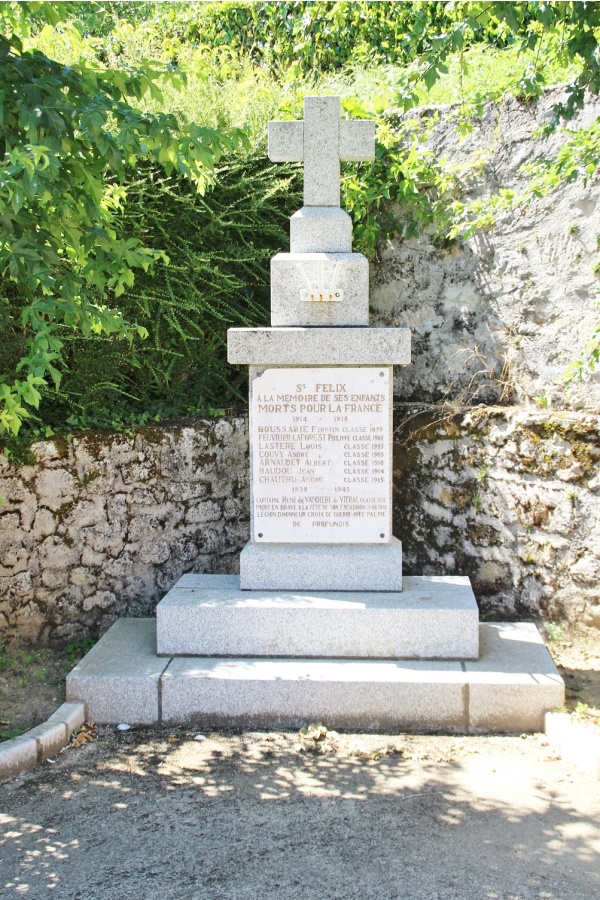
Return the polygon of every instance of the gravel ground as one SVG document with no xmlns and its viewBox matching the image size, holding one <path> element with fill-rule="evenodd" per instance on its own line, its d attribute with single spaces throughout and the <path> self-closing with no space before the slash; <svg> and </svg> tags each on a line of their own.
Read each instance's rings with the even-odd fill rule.
<svg viewBox="0 0 600 900">
<path fill-rule="evenodd" d="M 301 739 L 297 734 L 211 734 L 197 741 L 193 732 L 133 729 L 124 733 L 105 726 L 92 743 L 64 751 L 55 761 L 0 788 L 0 897 L 95 899 L 212 898 L 323 898 L 327 900 L 457 898 L 461 900 L 587 900 L 600 896 L 600 784 L 556 757 L 540 735 L 525 737 L 487 737 L 338 735 L 317 730 Z"/>
</svg>

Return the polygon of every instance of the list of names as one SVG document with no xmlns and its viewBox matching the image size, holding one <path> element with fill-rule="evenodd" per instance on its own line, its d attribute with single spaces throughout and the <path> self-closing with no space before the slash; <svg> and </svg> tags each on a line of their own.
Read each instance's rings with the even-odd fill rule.
<svg viewBox="0 0 600 900">
<path fill-rule="evenodd" d="M 251 390 L 251 444 L 253 511 L 253 537 L 256 542 L 317 543 L 384 543 L 390 540 L 391 516 L 390 417 L 391 407 L 391 367 L 361 367 L 357 368 L 272 368 L 253 380 Z"/>
</svg>

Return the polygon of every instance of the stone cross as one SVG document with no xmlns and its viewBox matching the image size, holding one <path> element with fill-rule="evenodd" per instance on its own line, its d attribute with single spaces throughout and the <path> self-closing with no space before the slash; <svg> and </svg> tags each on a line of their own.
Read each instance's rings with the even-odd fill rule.
<svg viewBox="0 0 600 900">
<path fill-rule="evenodd" d="M 319 96 L 315 97 L 305 97 L 304 121 L 269 121 L 268 156 L 273 161 L 304 161 L 304 205 L 312 207 L 340 207 L 340 160 L 349 161 L 373 160 L 375 156 L 375 122 L 368 120 L 340 120 L 340 97 Z"/>
</svg>

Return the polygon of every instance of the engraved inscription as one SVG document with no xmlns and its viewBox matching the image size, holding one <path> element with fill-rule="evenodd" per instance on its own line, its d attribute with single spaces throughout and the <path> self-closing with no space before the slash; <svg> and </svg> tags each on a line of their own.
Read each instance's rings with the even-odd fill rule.
<svg viewBox="0 0 600 900">
<path fill-rule="evenodd" d="M 260 542 L 387 543 L 391 538 L 390 462 L 391 369 L 387 367 L 321 368 L 268 369 L 252 382 L 251 397 L 253 539 Z"/>
</svg>

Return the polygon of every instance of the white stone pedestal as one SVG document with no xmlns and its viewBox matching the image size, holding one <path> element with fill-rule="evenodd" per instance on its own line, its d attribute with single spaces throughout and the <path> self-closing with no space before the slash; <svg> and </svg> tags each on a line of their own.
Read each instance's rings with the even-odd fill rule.
<svg viewBox="0 0 600 900">
<path fill-rule="evenodd" d="M 100 724 L 124 722 L 134 725 L 184 725 L 201 728 L 294 729 L 313 721 L 322 721 L 328 728 L 393 732 L 410 730 L 470 733 L 493 732 L 521 733 L 543 730 L 544 713 L 564 703 L 564 685 L 533 623 L 480 624 L 480 659 L 472 661 L 306 659 L 230 657 L 159 657 L 156 653 L 156 622 L 152 619 L 120 619 L 66 678 L 67 700 L 85 702 L 88 718 Z"/>
<path fill-rule="evenodd" d="M 240 554 L 240 587 L 246 591 L 272 590 L 372 591 L 402 591 L 402 545 L 398 539 L 392 538 L 384 544 L 264 544 L 248 542 Z"/>
<path fill-rule="evenodd" d="M 238 576 L 186 575 L 157 606 L 157 652 L 161 655 L 241 656 L 302 658 L 478 659 L 478 610 L 468 577 L 406 577 L 403 592 L 272 590 L 241 590 Z"/>
</svg>

